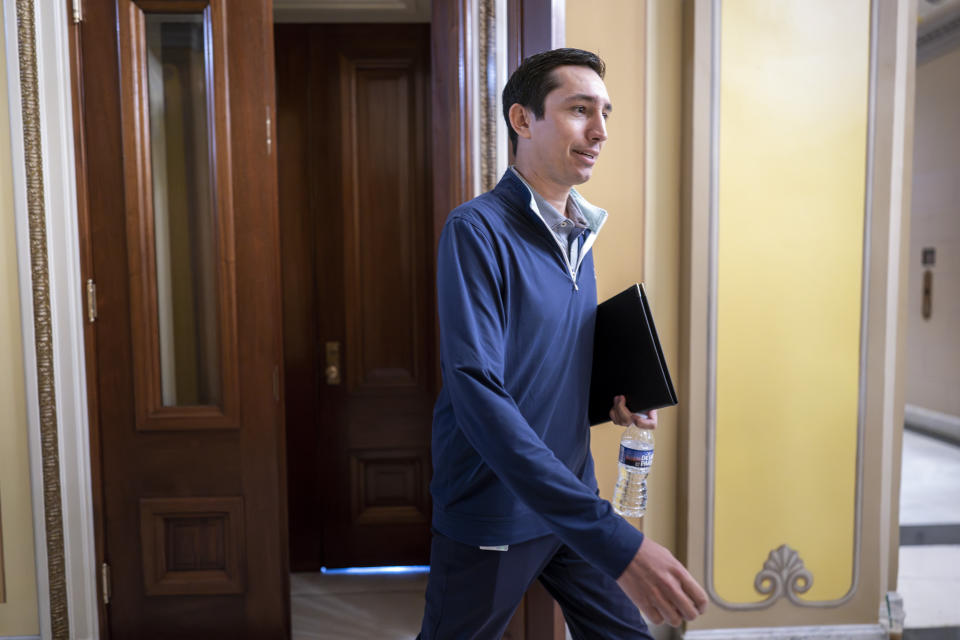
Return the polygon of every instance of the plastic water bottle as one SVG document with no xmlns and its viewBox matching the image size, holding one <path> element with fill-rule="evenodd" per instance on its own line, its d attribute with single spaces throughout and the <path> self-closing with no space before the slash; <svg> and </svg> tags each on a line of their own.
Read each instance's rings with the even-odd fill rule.
<svg viewBox="0 0 960 640">
<path fill-rule="evenodd" d="M 641 517 L 645 513 L 647 501 L 646 480 L 652 465 L 654 453 L 654 436 L 651 430 L 641 429 L 633 424 L 626 428 L 620 443 L 618 478 L 612 503 L 615 511 L 622 516 L 631 517 Z"/>
</svg>

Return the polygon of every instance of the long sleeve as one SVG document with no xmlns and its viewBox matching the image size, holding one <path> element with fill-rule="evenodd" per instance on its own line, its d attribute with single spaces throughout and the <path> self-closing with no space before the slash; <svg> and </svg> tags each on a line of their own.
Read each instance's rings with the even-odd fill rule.
<svg viewBox="0 0 960 640">
<path fill-rule="evenodd" d="M 555 455 L 529 423 L 505 386 L 505 350 L 507 341 L 508 319 L 506 287 L 492 242 L 478 225 L 467 219 L 455 217 L 448 222 L 440 241 L 438 264 L 438 301 L 441 357 L 445 388 L 450 397 L 457 427 L 483 461 L 512 494 L 534 511 L 565 544 L 610 576 L 617 578 L 634 556 L 644 536 L 614 512 L 609 502 L 598 497 Z"/>
</svg>

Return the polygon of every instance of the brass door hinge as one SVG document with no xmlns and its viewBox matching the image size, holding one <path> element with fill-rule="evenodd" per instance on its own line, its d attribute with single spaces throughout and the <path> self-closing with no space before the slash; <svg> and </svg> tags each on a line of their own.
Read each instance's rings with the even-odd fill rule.
<svg viewBox="0 0 960 640">
<path fill-rule="evenodd" d="M 266 139 L 267 151 L 268 155 L 272 155 L 272 118 L 271 109 L 270 105 L 266 105 Z"/>
<path fill-rule="evenodd" d="M 92 323 L 96 321 L 98 316 L 96 292 L 96 286 L 93 279 L 88 279 L 86 285 L 88 322 Z"/>
<path fill-rule="evenodd" d="M 104 606 L 110 603 L 111 595 L 112 591 L 110 566 L 106 563 L 101 563 L 101 586 Z"/>
<path fill-rule="evenodd" d="M 83 18 L 82 13 L 82 0 L 72 0 L 72 20 L 75 25 L 81 23 Z"/>
</svg>

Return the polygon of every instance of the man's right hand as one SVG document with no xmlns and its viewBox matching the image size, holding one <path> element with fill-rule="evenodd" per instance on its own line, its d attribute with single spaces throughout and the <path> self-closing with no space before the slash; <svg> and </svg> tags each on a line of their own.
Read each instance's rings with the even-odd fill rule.
<svg viewBox="0 0 960 640">
<path fill-rule="evenodd" d="M 691 621 L 704 612 L 707 604 L 706 593 L 685 568 L 667 549 L 646 536 L 635 556 L 617 581 L 623 591 L 638 607 L 651 623 L 660 624 L 665 621 L 676 628 L 684 620 Z"/>
</svg>

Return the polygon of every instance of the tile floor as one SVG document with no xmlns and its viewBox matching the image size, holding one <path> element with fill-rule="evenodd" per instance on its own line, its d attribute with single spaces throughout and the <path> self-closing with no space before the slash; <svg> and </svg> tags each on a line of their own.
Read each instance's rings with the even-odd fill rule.
<svg viewBox="0 0 960 640">
<path fill-rule="evenodd" d="M 960 447 L 914 431 L 905 430 L 903 444 L 903 459 L 901 473 L 900 521 L 902 525 L 950 523 L 960 523 Z"/>
<path fill-rule="evenodd" d="M 960 524 L 960 447 L 916 432 L 904 431 L 900 515 L 901 525 L 907 525 L 912 533 L 928 531 L 927 539 L 950 539 L 951 544 L 916 545 L 900 546 L 898 592 L 902 595 L 906 614 L 905 627 L 909 629 L 947 628 L 940 634 L 923 637 L 960 638 L 960 540 L 956 536 L 956 526 L 942 526 Z M 904 541 L 918 536 L 902 535 Z"/>
<path fill-rule="evenodd" d="M 319 574 L 292 574 L 291 595 L 293 640 L 343 640 L 379 638 L 386 640 L 410 640 L 416 637 L 422 614 L 427 575 L 334 576 Z M 960 639 L 960 544 L 901 546 L 898 590 L 905 599 L 907 637 L 926 640 Z M 960 524 L 960 447 L 907 430 L 904 436 L 901 494 L 901 524 L 910 526 Z"/>
<path fill-rule="evenodd" d="M 422 616 L 427 578 L 426 574 L 378 575 L 326 575 L 319 573 L 293 573 L 291 577 L 292 640 L 368 640 L 374 638 L 385 640 L 413 640 L 419 631 Z"/>
</svg>

